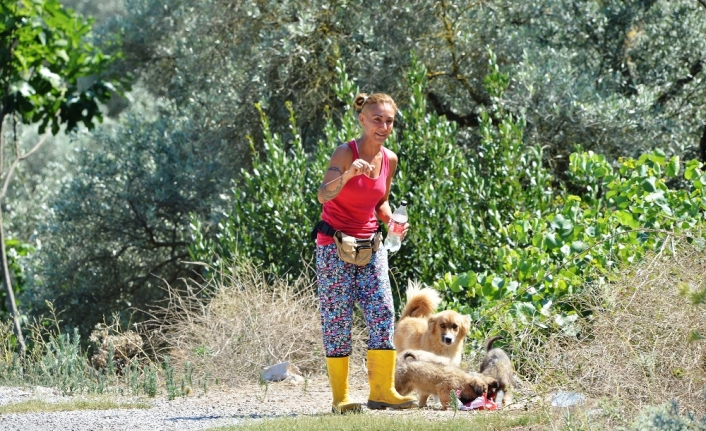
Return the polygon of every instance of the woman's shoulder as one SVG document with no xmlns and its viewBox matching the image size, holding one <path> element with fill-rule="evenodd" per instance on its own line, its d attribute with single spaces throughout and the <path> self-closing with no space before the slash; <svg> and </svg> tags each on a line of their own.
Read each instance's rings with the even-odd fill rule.
<svg viewBox="0 0 706 431">
<path fill-rule="evenodd" d="M 337 146 L 336 150 L 347 150 L 352 152 L 352 150 L 351 145 L 356 141 L 352 140 L 350 141 L 341 143 Z"/>
<path fill-rule="evenodd" d="M 346 142 L 338 145 L 334 151 L 334 154 L 348 154 L 352 155 L 353 151 L 350 145 L 350 142 Z"/>
<path fill-rule="evenodd" d="M 352 162 L 354 154 L 352 149 L 350 148 L 349 143 L 343 143 L 338 145 L 332 155 L 330 159 L 343 162 Z"/>
<path fill-rule="evenodd" d="M 397 162 L 398 158 L 396 154 L 393 151 L 386 147 L 382 147 L 385 153 L 390 161 Z"/>
</svg>

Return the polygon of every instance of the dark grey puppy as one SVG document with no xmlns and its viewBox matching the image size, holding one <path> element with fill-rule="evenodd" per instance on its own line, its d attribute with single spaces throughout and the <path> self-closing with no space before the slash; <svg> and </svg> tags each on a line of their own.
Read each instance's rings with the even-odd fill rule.
<svg viewBox="0 0 706 431">
<path fill-rule="evenodd" d="M 504 403 L 508 405 L 512 403 L 513 396 L 512 391 L 513 387 L 512 383 L 514 372 L 514 368 L 510 359 L 506 353 L 500 348 L 492 348 L 494 342 L 503 338 L 502 336 L 494 336 L 487 340 L 485 345 L 486 353 L 480 368 L 480 373 L 494 378 L 498 383 L 497 387 L 489 388 L 488 397 L 493 399 L 500 409 Z"/>
</svg>

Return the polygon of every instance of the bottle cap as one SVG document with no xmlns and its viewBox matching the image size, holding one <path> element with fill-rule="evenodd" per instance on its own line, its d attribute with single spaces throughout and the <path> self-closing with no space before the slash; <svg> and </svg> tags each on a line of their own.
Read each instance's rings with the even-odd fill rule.
<svg viewBox="0 0 706 431">
<path fill-rule="evenodd" d="M 402 206 L 407 206 L 407 202 L 406 200 L 402 200 L 401 203 Z"/>
</svg>

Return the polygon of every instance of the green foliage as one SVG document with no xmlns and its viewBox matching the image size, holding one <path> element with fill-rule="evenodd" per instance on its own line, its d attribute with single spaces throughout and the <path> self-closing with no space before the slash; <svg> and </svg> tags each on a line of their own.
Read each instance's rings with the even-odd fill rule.
<svg viewBox="0 0 706 431">
<path fill-rule="evenodd" d="M 706 417 L 698 418 L 693 412 L 680 412 L 679 404 L 674 399 L 672 401 L 661 406 L 645 408 L 643 411 L 630 426 L 630 430 L 641 431 L 667 431 L 706 430 Z"/>
<path fill-rule="evenodd" d="M 27 277 L 24 267 L 20 261 L 25 258 L 31 253 L 35 251 L 34 247 L 30 244 L 21 241 L 16 239 L 9 239 L 5 241 L 6 252 L 8 259 L 8 266 L 13 282 L 13 289 L 16 296 L 26 289 Z M 10 315 L 12 311 L 7 309 L 6 291 L 3 288 L 0 292 L 0 320 L 6 320 Z"/>
<path fill-rule="evenodd" d="M 28 281 L 31 285 L 21 298 L 38 314 L 46 313 L 44 298 L 52 298 L 57 310 L 73 310 L 65 315 L 65 325 L 78 328 L 86 336 L 106 315 L 157 301 L 165 296 L 163 283 L 175 284 L 193 274 L 187 263 L 188 229 L 191 215 L 195 214 L 208 221 L 228 180 L 219 176 L 224 169 L 218 156 L 228 149 L 226 141 L 204 148 L 198 129 L 187 119 L 176 115 L 171 118 L 155 119 L 128 116 L 112 130 L 101 130 L 93 136 L 103 145 L 100 152 L 87 147 L 76 149 L 71 160 L 77 171 L 50 202 L 46 219 L 37 231 L 44 245 L 32 258 L 32 276 Z M 129 327 L 128 319 L 141 317 L 123 312 L 123 327 Z"/>
<path fill-rule="evenodd" d="M 412 56 L 412 66 L 407 81 L 412 91 L 409 108 L 400 110 L 401 126 L 386 144 L 399 155 L 400 159 L 391 194 L 392 204 L 406 198 L 410 203 L 410 223 L 414 228 L 393 262 L 402 274 L 401 284 L 406 285 L 406 278 L 413 277 L 430 282 L 451 269 L 483 271 L 495 267 L 487 258 L 488 251 L 505 244 L 508 236 L 503 234 L 515 212 L 544 213 L 550 201 L 549 175 L 543 167 L 541 150 L 522 144 L 522 122 L 514 120 L 500 108 L 492 115 L 485 113 L 482 118 L 483 141 L 479 152 L 474 155 L 464 153 L 455 142 L 456 125 L 433 113 L 428 113 L 425 99 L 426 69 Z M 333 147 L 354 138 L 357 125 L 353 115 L 342 115 L 339 124 L 330 119 L 325 130 L 327 138 L 313 154 L 304 153 L 292 112 L 291 127 L 295 138 L 287 150 L 280 136 L 270 131 L 267 116 L 262 113 L 264 157 L 253 160 L 253 168 L 242 173 L 243 182 L 233 188 L 234 204 L 219 232 L 217 245 L 209 244 L 200 233 L 191 251 L 194 258 L 209 259 L 212 252 L 220 256 L 243 256 L 280 273 L 300 271 L 314 247 L 308 234 L 320 215 L 320 205 L 314 199 Z M 491 72 L 485 82 L 490 92 L 500 97 L 509 78 L 498 70 L 491 51 Z M 339 65 L 340 84 L 334 88 L 340 100 L 349 106 L 358 89 Z"/>
<path fill-rule="evenodd" d="M 145 368 L 144 373 L 144 380 L 143 385 L 145 394 L 150 397 L 155 397 L 158 391 L 157 382 L 157 373 L 155 368 L 151 364 Z"/>
<path fill-rule="evenodd" d="M 59 334 L 55 337 L 50 338 L 46 345 L 46 349 L 39 363 L 39 372 L 49 380 L 51 386 L 57 387 L 64 393 L 80 393 L 86 385 L 87 358 L 82 354 L 79 342 L 80 337 L 76 328 L 72 337 L 68 334 Z"/>
<path fill-rule="evenodd" d="M 16 126 L 18 120 L 26 124 L 39 124 L 40 134 L 50 125 L 52 134 L 56 135 L 63 123 L 70 130 L 74 130 L 81 121 L 89 129 L 93 128 L 93 118 L 102 119 L 98 103 L 109 99 L 114 86 L 98 76 L 112 60 L 86 40 L 92 24 L 71 11 L 63 8 L 57 0 L 19 0 L 0 4 L 0 92 L 0 176 L 4 185 L 0 194 L 0 202 L 6 197 L 7 187 L 13 176 L 17 164 L 39 149 L 46 137 L 33 144 L 29 150 L 21 148 L 15 134 L 13 147 L 14 158 L 7 168 L 4 164 L 6 150 L 3 129 L 6 118 L 13 117 Z M 18 288 L 11 286 L 11 275 L 3 269 L 3 282 L 6 292 L 6 301 L 9 305 L 15 321 L 15 333 L 21 349 L 25 349 L 14 292 Z M 81 88 L 79 78 L 94 76 L 94 82 L 86 88 Z M 4 232 L 0 232 L 0 248 L 6 249 Z M 1 266 L 7 269 L 8 263 L 3 253 Z M 0 210 L 0 224 L 4 223 Z"/>
<path fill-rule="evenodd" d="M 401 110 L 401 132 L 386 144 L 400 156 L 397 176 L 393 182 L 391 201 L 406 199 L 411 202 L 410 223 L 415 227 L 395 261 L 404 276 L 432 280 L 450 269 L 472 268 L 479 271 L 490 268 L 485 259 L 486 250 L 499 246 L 507 218 L 514 210 L 541 211 L 549 201 L 548 175 L 541 166 L 541 151 L 522 146 L 522 124 L 499 111 L 495 117 L 498 126 L 493 125 L 490 114 L 482 117 L 484 139 L 478 157 L 468 157 L 455 143 L 455 125 L 436 115 L 427 113 L 424 95 L 426 69 L 413 56 L 409 84 L 413 91 L 409 110 Z M 219 234 L 220 244 L 215 250 L 218 255 L 232 256 L 238 253 L 281 272 L 302 269 L 301 259 L 313 250 L 308 233 L 318 217 L 320 209 L 314 198 L 330 152 L 321 141 L 317 152 L 309 156 L 303 151 L 292 112 L 291 125 L 295 139 L 287 153 L 280 136 L 271 133 L 267 117 L 262 113 L 265 157 L 254 159 L 252 170 L 243 172 L 243 185 L 234 187 L 234 206 Z M 340 127 L 330 120 L 326 128 L 327 142 L 339 144 L 355 136 L 355 120 L 352 115 L 344 115 Z M 350 103 L 357 90 L 340 65 L 341 82 L 335 89 L 342 101 Z M 500 96 L 508 79 L 495 68 L 486 81 L 487 87 Z M 209 245 L 198 240 L 192 254 L 201 258 L 208 257 Z"/>
<path fill-rule="evenodd" d="M 412 96 L 404 78 L 409 68 L 408 54 L 415 51 L 429 72 L 426 97 L 433 111 L 459 123 L 458 143 L 471 148 L 479 142 L 479 113 L 501 103 L 515 118 L 526 118 L 525 138 L 529 144 L 541 146 L 557 172 L 566 170 L 568 156 L 576 144 L 610 157 L 634 156 L 657 147 L 693 158 L 704 126 L 706 93 L 703 86 L 704 8 L 694 0 L 598 1 L 545 0 L 519 3 L 511 0 L 493 0 L 488 2 L 415 0 L 403 3 L 386 1 L 366 5 L 337 1 L 258 1 L 197 3 L 183 0 L 132 0 L 119 27 L 124 35 L 127 67 L 144 74 L 153 94 L 166 95 L 181 105 L 194 104 L 194 117 L 229 127 L 231 118 L 237 118 L 239 133 L 232 138 L 245 147 L 243 136 L 258 134 L 259 116 L 250 107 L 257 101 L 267 101 L 267 112 L 273 131 L 287 133 L 288 115 L 283 102 L 290 100 L 299 120 L 305 147 L 311 151 L 322 137 L 324 106 L 341 107 L 331 86 L 337 84 L 336 61 L 342 61 L 363 92 L 383 91 L 404 102 Z M 499 65 L 513 76 L 499 101 L 483 87 L 487 66 L 486 46 L 497 53 Z"/>
<path fill-rule="evenodd" d="M 571 154 L 570 176 L 576 187 L 587 192 L 581 196 L 568 194 L 557 196 L 554 211 L 541 217 L 529 212 L 517 212 L 515 220 L 507 228 L 507 244 L 491 250 L 498 266 L 481 274 L 471 271 L 454 275 L 448 274 L 436 283 L 438 289 L 455 291 L 454 305 L 484 324 L 477 328 L 478 335 L 499 324 L 508 330 L 518 330 L 528 325 L 559 328 L 573 334 L 577 310 L 561 302 L 565 295 L 578 293 L 586 283 L 610 277 L 611 270 L 639 260 L 649 251 L 656 251 L 665 246 L 663 240 L 667 233 L 703 225 L 704 193 L 705 178 L 698 161 L 692 160 L 685 164 L 684 178 L 690 185 L 689 189 L 670 189 L 666 182 L 679 174 L 680 168 L 678 157 L 667 158 L 658 150 L 635 159 L 623 159 L 617 169 L 613 169 L 603 157 L 590 152 Z"/>
<path fill-rule="evenodd" d="M 89 129 L 93 127 L 93 118 L 102 119 L 98 103 L 109 99 L 113 84 L 98 78 L 87 89 L 80 88 L 79 78 L 91 76 L 104 70 L 112 59 L 87 40 L 92 24 L 70 10 L 63 8 L 57 0 L 21 0 L 1 3 L 0 8 L 0 84 L 2 91 L 0 115 L 0 124 L 7 114 L 16 113 L 25 124 L 39 123 L 40 133 L 50 124 L 53 135 L 58 133 L 60 125 L 65 123 L 69 130 L 74 129 L 80 121 Z"/>
<path fill-rule="evenodd" d="M 409 110 L 402 110 L 403 130 L 399 140 L 389 145 L 400 157 L 397 178 L 393 181 L 392 200 L 408 199 L 410 203 L 410 223 L 413 227 L 402 248 L 392 263 L 406 277 L 414 277 L 428 282 L 442 276 L 446 271 L 483 271 L 495 266 L 489 251 L 507 242 L 507 236 L 504 232 L 516 212 L 544 213 L 551 199 L 550 176 L 542 165 L 542 150 L 523 144 L 523 122 L 513 118 L 500 108 L 494 113 L 482 112 L 480 124 L 482 139 L 477 150 L 465 152 L 457 145 L 455 124 L 434 113 L 428 113 L 424 94 L 426 86 L 426 69 L 414 57 L 408 80 L 412 95 Z M 502 95 L 509 77 L 499 71 L 494 54 L 489 52 L 490 69 L 485 81 L 489 94 Z"/>
<path fill-rule="evenodd" d="M 171 400 L 175 399 L 178 394 L 178 390 L 177 385 L 174 378 L 174 368 L 171 366 L 169 357 L 167 356 L 164 360 L 162 367 L 164 372 L 165 378 L 165 386 L 167 393 L 168 399 Z"/>
<path fill-rule="evenodd" d="M 250 147 L 255 156 L 250 169 L 241 171 L 241 180 L 235 183 L 232 190 L 234 203 L 225 220 L 220 223 L 216 242 L 209 242 L 198 221 L 194 221 L 195 241 L 189 250 L 194 259 L 211 260 L 214 254 L 229 261 L 235 257 L 246 258 L 264 266 L 273 273 L 298 275 L 312 259 L 314 247 L 310 233 L 320 216 L 320 205 L 316 198 L 329 158 L 336 146 L 353 138 L 355 120 L 352 115 L 346 115 L 342 127 L 336 127 L 332 118 L 328 120 L 326 128 L 327 139 L 319 142 L 317 150 L 312 153 L 305 153 L 291 103 L 285 104 L 290 113 L 290 125 L 293 141 L 285 143 L 282 136 L 271 131 L 268 118 L 260 104 L 255 105 L 261 116 L 263 141 L 259 145 L 251 136 Z M 346 102 L 351 103 L 357 89 L 348 78 L 343 66 L 339 65 L 337 70 L 342 80 L 336 91 Z"/>
<path fill-rule="evenodd" d="M 127 389 L 134 395 L 144 394 L 151 397 L 156 396 L 162 383 L 170 399 L 190 393 L 194 369 L 188 362 L 183 369 L 182 382 L 181 390 L 176 382 L 179 375 L 166 356 L 161 364 L 147 360 L 134 358 L 120 373 L 112 360 L 112 351 L 109 357 L 107 368 L 101 370 L 94 368 L 88 358 L 86 351 L 81 347 L 80 335 L 76 327 L 71 334 L 52 329 L 53 324 L 46 326 L 36 324 L 30 328 L 27 353 L 22 359 L 15 353 L 10 338 L 12 337 L 11 322 L 1 322 L 2 336 L 0 340 L 0 382 L 4 385 L 37 385 L 59 389 L 63 394 L 106 393 L 123 393 Z M 208 376 L 204 376 L 201 383 L 205 392 Z"/>
<path fill-rule="evenodd" d="M 703 84 L 703 56 L 706 40 L 700 36 L 706 30 L 705 9 L 698 1 L 621 1 L 617 0 L 577 2 L 566 0 L 546 0 L 513 5 L 502 11 L 501 22 L 520 22 L 507 41 L 517 46 L 508 62 L 516 65 L 511 75 L 518 78 L 505 102 L 524 113 L 529 125 L 528 139 L 546 145 L 556 164 L 563 172 L 568 156 L 576 143 L 603 155 L 612 161 L 621 155 L 635 157 L 659 147 L 669 154 L 678 154 L 685 159 L 700 157 L 698 143 L 704 132 L 704 104 L 706 88 Z M 498 52 L 506 56 L 508 51 L 492 46 Z"/>
<path fill-rule="evenodd" d="M 65 394 L 72 394 L 88 392 L 97 392 L 101 387 L 102 380 L 96 378 L 90 367 L 89 362 L 79 343 L 80 336 L 76 330 L 71 334 L 52 331 L 44 331 L 42 335 L 35 326 L 29 338 L 30 346 L 24 358 L 8 354 L 10 351 L 5 341 L 0 349 L 2 356 L 0 363 L 0 370 L 4 384 L 22 384 L 39 385 L 56 388 Z M 3 324 L 5 331 L 9 330 L 9 324 Z M 10 332 L 6 332 L 5 339 L 9 336 Z"/>
<path fill-rule="evenodd" d="M 308 230 L 320 211 L 313 193 L 334 147 L 357 133 L 354 116 L 343 115 L 353 88 L 391 93 L 402 109 L 396 132 L 387 144 L 399 154 L 401 165 L 392 188 L 392 204 L 409 197 L 412 230 L 401 252 L 390 260 L 402 286 L 406 276 L 431 281 L 445 274 L 500 273 L 505 257 L 496 250 L 526 247 L 549 215 L 558 213 L 568 199 L 551 200 L 560 190 L 601 202 L 600 184 L 587 177 L 585 188 L 562 184 L 569 176 L 569 157 L 576 144 L 603 156 L 610 167 L 622 156 L 637 156 L 658 147 L 687 161 L 695 157 L 706 120 L 706 88 L 703 84 L 704 8 L 690 0 L 658 0 L 643 2 L 545 0 L 521 3 L 506 0 L 381 2 L 365 5 L 339 1 L 209 2 L 178 0 L 128 0 L 123 15 L 105 23 L 101 35 L 121 35 L 126 61 L 111 64 L 111 71 L 136 73 L 145 84 L 134 97 L 159 101 L 159 108 L 147 114 L 135 105 L 130 114 L 165 116 L 157 121 L 144 119 L 137 128 L 155 128 L 143 138 L 160 141 L 158 130 L 170 137 L 184 132 L 194 144 L 156 171 L 135 162 L 129 168 L 170 179 L 161 184 L 140 180 L 130 185 L 112 176 L 148 146 L 129 146 L 124 153 L 113 148 L 130 139 L 129 125 L 114 133 L 103 130 L 89 138 L 95 144 L 61 164 L 78 166 L 80 181 L 91 182 L 100 198 L 87 200 L 76 185 L 65 187 L 53 205 L 47 207 L 47 223 L 36 232 L 45 249 L 33 260 L 32 291 L 22 298 L 24 305 L 41 304 L 44 297 L 57 298 L 62 308 L 72 307 L 96 316 L 71 322 L 85 329 L 115 309 L 142 308 L 161 298 L 159 276 L 171 283 L 190 274 L 177 260 L 186 256 L 186 243 L 192 243 L 191 256 L 208 256 L 208 250 L 220 248 L 219 254 L 249 257 L 285 272 L 312 258 Z M 162 205 L 165 194 L 180 195 L 183 188 L 189 189 L 186 207 L 195 217 L 187 219 L 176 205 Z M 462 298 L 455 292 L 446 298 L 456 307 L 475 307 L 477 297 Z M 341 89 L 341 64 L 345 64 L 351 89 Z M 283 160 L 308 171 L 306 176 L 277 164 Z M 132 214 L 122 210 L 132 202 L 148 202 Z M 208 169 L 194 168 L 199 158 L 214 161 Z M 198 233 L 193 243 L 186 233 L 190 221 Z M 183 185 L 189 178 L 203 179 L 198 188 Z M 284 198 L 275 183 L 297 196 Z M 151 189 L 160 190 L 160 202 L 152 202 Z M 417 64 L 411 66 L 408 52 L 417 52 Z M 229 194 L 233 201 L 220 200 L 218 194 Z M 100 47 L 111 54 L 118 45 Z M 166 241 L 168 231 L 176 240 Z"/>
</svg>

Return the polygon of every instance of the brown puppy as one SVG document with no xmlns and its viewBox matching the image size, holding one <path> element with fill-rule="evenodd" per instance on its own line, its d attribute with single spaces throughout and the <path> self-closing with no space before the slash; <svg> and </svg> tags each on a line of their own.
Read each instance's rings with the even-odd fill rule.
<svg viewBox="0 0 706 431">
<path fill-rule="evenodd" d="M 454 365 L 460 365 L 463 350 L 463 344 L 470 327 L 470 318 L 455 311 L 447 310 L 434 314 L 441 301 L 439 293 L 431 288 L 421 288 L 415 285 L 410 285 L 407 290 L 407 302 L 396 325 L 393 341 L 395 346 L 398 351 L 413 349 L 429 351 L 438 355 L 448 357 Z"/>
<path fill-rule="evenodd" d="M 493 399 L 500 409 L 504 403 L 511 404 L 513 399 L 512 388 L 512 381 L 514 373 L 514 368 L 507 354 L 500 348 L 493 348 L 493 343 L 498 340 L 504 338 L 501 336 L 494 336 L 487 340 L 485 346 L 486 354 L 480 367 L 480 373 L 487 376 L 494 378 L 498 383 L 497 387 L 489 390 L 488 397 Z"/>
<path fill-rule="evenodd" d="M 407 395 L 412 392 L 416 392 L 419 400 L 419 407 L 426 407 L 429 395 L 436 395 L 439 399 L 444 410 L 448 408 L 452 392 L 460 391 L 458 398 L 465 404 L 488 392 L 490 388 L 497 388 L 497 381 L 491 377 L 477 373 L 468 373 L 453 365 L 444 364 L 445 360 L 443 357 L 431 360 L 421 360 L 417 358 L 428 357 L 428 352 L 424 355 L 414 350 L 406 350 L 399 354 L 395 372 L 395 389 L 402 395 Z"/>
</svg>

